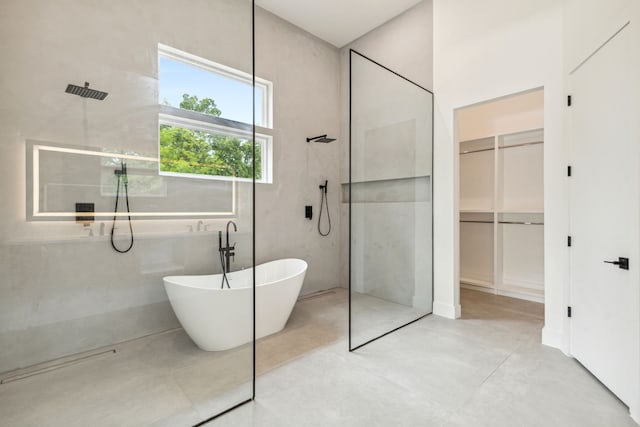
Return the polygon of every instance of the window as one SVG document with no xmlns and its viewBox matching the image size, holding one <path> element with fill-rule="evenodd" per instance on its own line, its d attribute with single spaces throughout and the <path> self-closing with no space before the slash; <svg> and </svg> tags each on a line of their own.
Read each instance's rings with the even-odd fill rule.
<svg viewBox="0 0 640 427">
<path fill-rule="evenodd" d="M 159 127 L 160 174 L 209 179 L 236 180 L 251 180 L 253 175 L 252 163 L 253 153 L 252 135 L 253 107 L 253 80 L 251 75 L 164 45 L 159 45 L 159 100 L 160 104 Z M 272 83 L 256 77 L 255 95 L 256 115 L 256 125 L 267 131 L 272 127 Z M 255 150 L 256 182 L 272 183 L 271 164 L 272 136 L 256 132 Z"/>
</svg>

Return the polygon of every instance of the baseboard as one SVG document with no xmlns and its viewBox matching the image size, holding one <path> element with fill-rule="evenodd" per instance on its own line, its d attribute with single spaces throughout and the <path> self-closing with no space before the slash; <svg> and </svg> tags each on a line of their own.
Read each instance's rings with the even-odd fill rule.
<svg viewBox="0 0 640 427">
<path fill-rule="evenodd" d="M 439 316 L 450 319 L 458 319 L 461 315 L 461 308 L 460 304 L 455 305 L 451 304 L 447 304 L 435 301 L 434 300 L 433 307 L 433 314 Z"/>
<path fill-rule="evenodd" d="M 428 311 L 429 305 L 429 304 L 426 297 L 422 296 L 414 296 L 412 300 L 412 306 L 419 309 L 426 310 Z"/>
<path fill-rule="evenodd" d="M 568 350 L 565 346 L 562 331 L 558 330 L 551 329 L 546 326 L 542 330 L 542 344 L 551 347 L 558 349 L 567 355 L 569 355 Z"/>
</svg>

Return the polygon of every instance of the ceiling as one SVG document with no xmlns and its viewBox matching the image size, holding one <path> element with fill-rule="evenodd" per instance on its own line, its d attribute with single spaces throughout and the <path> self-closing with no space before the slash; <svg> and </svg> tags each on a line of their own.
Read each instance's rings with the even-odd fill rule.
<svg viewBox="0 0 640 427">
<path fill-rule="evenodd" d="M 422 0 L 255 0 L 256 4 L 261 7 L 339 48 L 344 46 L 405 11 Z"/>
</svg>

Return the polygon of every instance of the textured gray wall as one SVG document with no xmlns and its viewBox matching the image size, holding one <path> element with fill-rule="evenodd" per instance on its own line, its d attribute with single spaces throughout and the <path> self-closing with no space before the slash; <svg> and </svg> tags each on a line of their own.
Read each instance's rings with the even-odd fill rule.
<svg viewBox="0 0 640 427">
<path fill-rule="evenodd" d="M 341 180 L 344 184 L 349 181 L 348 159 L 349 117 L 349 50 L 353 49 L 409 79 L 425 88 L 431 90 L 433 86 L 433 19 L 432 0 L 426 0 L 341 49 L 341 107 L 342 113 L 341 134 L 344 141 L 341 157 Z M 396 236 L 403 236 L 408 226 L 406 221 L 414 221 L 407 218 L 408 206 L 396 205 L 397 213 L 392 206 L 382 207 L 385 212 L 383 217 L 389 219 L 388 230 L 397 230 Z M 341 218 L 345 231 L 341 236 L 340 242 L 341 258 L 345 260 L 341 265 L 340 275 L 343 286 L 347 286 L 349 266 L 347 260 L 349 243 L 348 228 L 348 204 L 341 203 Z M 427 270 L 422 258 L 431 256 L 430 240 L 424 248 L 417 248 L 415 264 L 420 270 L 416 270 L 416 276 L 431 276 L 431 265 Z M 373 262 L 386 271 L 383 266 L 394 262 L 392 258 L 383 256 L 388 252 L 393 252 L 393 245 L 389 246 L 388 241 L 386 251 L 379 252 L 378 261 Z M 419 220 L 431 208 L 430 203 L 428 207 L 422 206 L 416 207 L 415 214 Z M 421 221 L 417 221 L 415 230 L 423 235 L 429 231 Z M 390 166 L 384 169 L 393 173 L 394 158 L 383 154 Z M 394 299 L 399 301 L 407 299 L 398 294 Z M 357 233 L 358 224 L 354 224 L 354 229 Z M 367 233 L 363 228 L 359 233 Z M 420 295 L 430 300 L 430 296 Z M 367 254 L 369 258 L 375 255 Z"/>
<path fill-rule="evenodd" d="M 339 50 L 262 9 L 256 8 L 256 74 L 274 82 L 274 174 L 273 185 L 258 184 L 256 192 L 256 247 L 258 262 L 280 258 L 295 257 L 304 259 L 310 264 L 302 291 L 303 294 L 340 286 L 339 273 L 340 269 L 339 238 L 341 231 L 339 203 L 340 149 L 348 141 L 339 137 L 340 117 Z M 332 227 L 330 235 L 322 238 L 317 231 L 317 222 L 320 211 L 320 192 L 318 186 L 328 179 L 328 198 Z M 324 134 L 339 139 L 332 143 L 307 143 L 306 138 Z M 313 205 L 313 217 L 311 221 L 304 218 L 304 205 Z M 323 232 L 326 225 L 326 210 L 323 214 Z"/>
<path fill-rule="evenodd" d="M 119 0 L 105 3 L 64 0 L 53 3 L 43 0 L 3 4 L 0 16 L 0 48 L 5 52 L 0 87 L 5 106 L 0 115 L 0 195 L 0 349 L 0 372 L 179 326 L 161 284 L 165 275 L 218 273 L 217 230 L 223 229 L 227 219 L 205 219 L 206 231 L 197 231 L 197 218 L 135 221 L 136 246 L 125 256 L 111 250 L 107 234 L 100 236 L 100 220 L 92 226 L 93 236 L 81 225 L 66 221 L 26 222 L 25 143 L 27 139 L 114 150 L 132 150 L 152 155 L 157 152 L 157 46 L 159 42 L 251 73 L 251 13 L 249 0 L 189 1 L 189 6 L 165 0 L 150 3 Z M 303 293 L 338 285 L 338 207 L 339 143 L 307 146 L 304 137 L 322 133 L 339 134 L 339 51 L 258 8 L 256 28 L 257 74 L 274 82 L 274 184 L 257 184 L 257 262 L 286 257 L 301 257 L 311 264 Z M 251 185 L 238 184 L 238 222 L 236 269 L 250 265 L 251 243 Z M 334 230 L 329 238 L 321 238 L 303 215 L 305 203 L 319 205 L 319 181 L 328 178 Z M 63 93 L 67 83 L 81 84 L 87 79 L 93 87 L 110 92 L 105 101 L 86 100 Z M 108 235 L 111 222 L 103 221 Z"/>
</svg>

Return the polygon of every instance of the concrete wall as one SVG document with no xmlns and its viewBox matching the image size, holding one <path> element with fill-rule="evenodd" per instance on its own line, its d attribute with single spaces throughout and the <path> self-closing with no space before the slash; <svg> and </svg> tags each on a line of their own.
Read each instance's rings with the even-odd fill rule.
<svg viewBox="0 0 640 427">
<path fill-rule="evenodd" d="M 349 50 L 353 49 L 425 88 L 432 90 L 432 4 L 430 0 L 425 0 L 397 17 L 342 48 L 340 53 L 341 109 L 341 136 L 345 142 L 342 147 L 341 160 L 341 182 L 348 183 L 349 179 L 348 157 L 349 125 Z M 349 279 L 348 250 L 349 246 L 348 223 L 348 204 L 342 203 L 341 220 L 344 232 L 340 235 L 341 270 L 340 274 L 342 287 L 348 286 Z M 394 219 L 389 227 L 400 232 L 406 228 L 401 211 L 386 217 Z M 420 276 L 430 276 L 430 272 L 420 271 Z M 424 250 L 417 249 L 415 253 L 425 254 Z M 390 262 L 388 257 L 381 265 Z M 420 261 L 416 260 L 419 265 L 424 266 Z"/>
<path fill-rule="evenodd" d="M 351 196 L 351 282 L 353 290 L 409 306 L 416 305 L 430 313 L 432 297 L 431 292 L 431 180 L 432 94 L 357 54 L 351 56 Z M 344 208 L 348 210 L 349 205 L 345 203 Z M 344 186 L 345 195 L 349 189 Z"/>
<path fill-rule="evenodd" d="M 251 73 L 251 2 L 228 0 L 190 2 L 188 7 L 168 0 L 154 3 L 117 1 L 101 4 L 65 0 L 54 3 L 41 0 L 4 2 L 0 8 L 0 43 L 4 56 L 0 89 L 5 101 L 0 118 L 0 193 L 4 202 L 0 204 L 0 362 L 0 372 L 179 326 L 165 294 L 161 277 L 176 274 L 201 274 L 218 272 L 217 233 L 229 218 L 205 219 L 206 231 L 198 231 L 197 219 L 136 220 L 133 225 L 136 239 L 133 251 L 122 256 L 111 249 L 109 242 L 110 220 L 96 222 L 90 231 L 74 221 L 26 221 L 26 170 L 25 141 L 31 139 L 98 149 L 139 152 L 157 156 L 158 111 L 157 42 Z M 256 64 L 259 75 L 274 82 L 274 163 L 274 184 L 257 184 L 257 263 L 290 255 L 306 259 L 311 266 L 303 293 L 338 285 L 337 223 L 329 238 L 319 238 L 314 225 L 303 218 L 304 203 L 319 205 L 319 180 L 328 179 L 331 191 L 339 176 L 339 144 L 307 145 L 304 138 L 317 133 L 338 134 L 339 53 L 336 49 L 258 8 L 256 12 Z M 251 264 L 251 185 L 238 184 L 237 232 L 231 239 L 238 242 L 235 269 Z M 104 101 L 87 100 L 63 93 L 67 83 L 81 84 L 85 81 L 110 94 Z M 338 217 L 337 190 L 329 194 L 333 219 Z M 106 235 L 100 234 L 100 222 L 105 223 Z"/>
<path fill-rule="evenodd" d="M 337 49 L 264 10 L 256 7 L 256 75 L 274 82 L 274 184 L 258 184 L 256 191 L 256 241 L 257 263 L 267 260 L 291 257 L 306 259 L 309 266 L 302 293 L 311 293 L 340 285 L 339 270 L 341 262 L 338 245 L 341 228 L 339 202 L 340 147 L 349 142 L 339 134 L 340 113 L 339 104 L 339 55 Z M 332 228 L 328 237 L 322 237 L 317 231 L 321 194 L 318 186 L 328 179 L 328 202 Z M 305 138 L 326 134 L 338 140 L 331 143 L 307 143 Z M 313 220 L 304 217 L 304 205 L 313 205 Z M 327 232 L 327 213 L 325 209 L 322 219 L 322 231 Z"/>
</svg>

